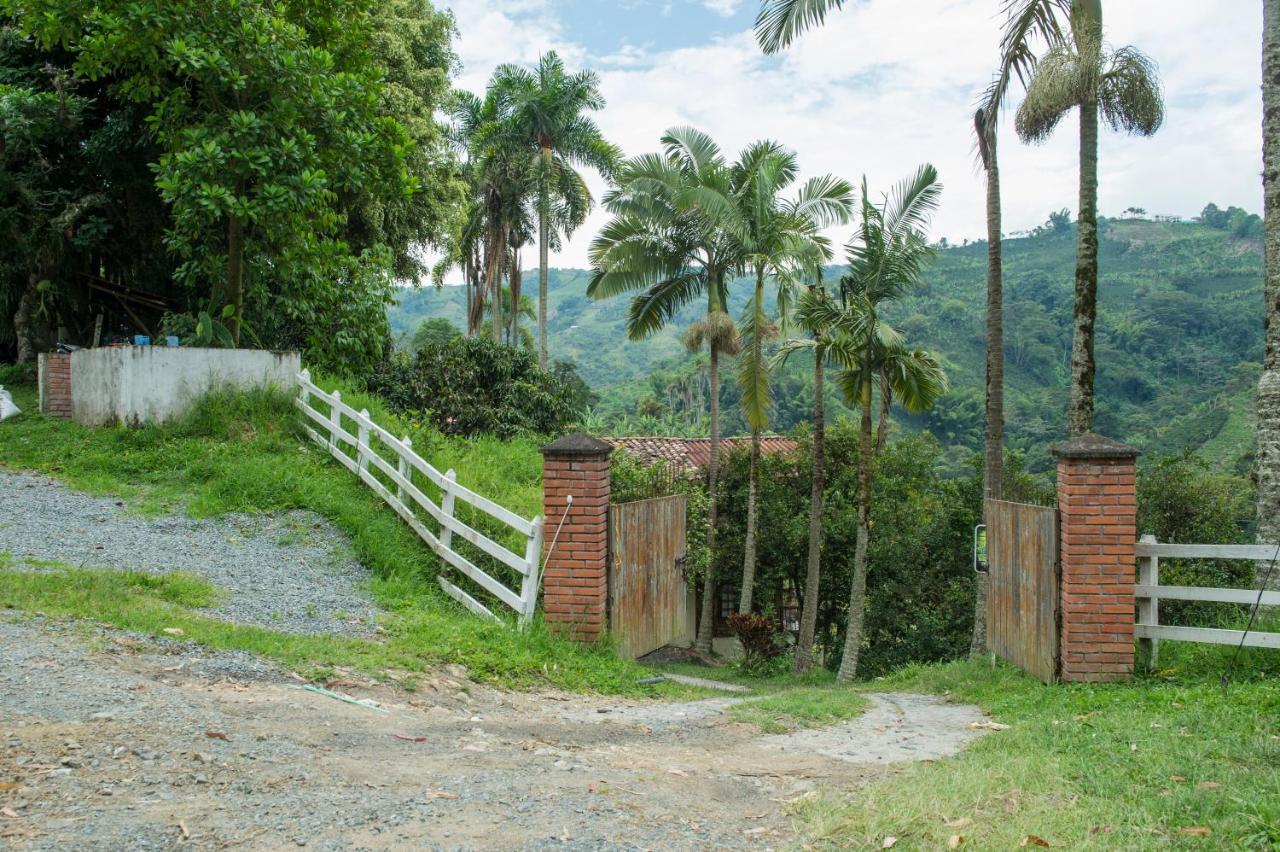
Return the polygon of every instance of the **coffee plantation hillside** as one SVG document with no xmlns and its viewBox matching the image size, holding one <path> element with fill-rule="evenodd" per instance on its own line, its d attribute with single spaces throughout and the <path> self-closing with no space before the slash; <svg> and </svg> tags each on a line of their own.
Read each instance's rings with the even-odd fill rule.
<svg viewBox="0 0 1280 852">
<path fill-rule="evenodd" d="M 1244 469 L 1252 452 L 1252 401 L 1262 351 L 1262 257 L 1257 216 L 1212 216 L 1212 206 L 1201 220 L 1105 219 L 1101 221 L 1097 429 L 1154 453 L 1192 447 L 1222 466 Z M 644 342 L 626 340 L 627 299 L 594 302 L 585 295 L 589 271 L 553 269 L 550 274 L 549 334 L 552 359 L 570 359 L 601 397 L 593 423 L 614 432 L 699 429 L 705 410 L 705 362 L 687 354 L 680 341 L 681 330 L 696 319 L 702 306 L 688 305 L 674 323 Z M 1047 446 L 1064 434 L 1070 349 L 1075 227 L 1060 214 L 1035 232 L 1005 241 L 1007 421 L 1010 447 L 1025 451 L 1030 468 L 1043 470 L 1049 463 Z M 929 415 L 903 421 L 903 427 L 930 430 L 948 447 L 949 465 L 957 469 L 982 444 L 986 243 L 959 246 L 941 244 L 923 286 L 895 306 L 893 319 L 909 336 L 943 357 L 953 389 Z M 444 317 L 461 326 L 465 301 L 461 287 L 405 291 L 390 316 L 393 330 L 407 341 L 423 318 Z M 777 379 L 777 409 L 772 428 L 786 430 L 807 419 L 813 398 L 810 366 L 797 356 Z M 729 433 L 742 430 L 734 383 L 724 382 L 723 399 Z M 734 286 L 732 309 L 737 315 L 750 294 L 749 281 Z M 833 393 L 830 402 L 837 415 L 846 411 Z"/>
</svg>

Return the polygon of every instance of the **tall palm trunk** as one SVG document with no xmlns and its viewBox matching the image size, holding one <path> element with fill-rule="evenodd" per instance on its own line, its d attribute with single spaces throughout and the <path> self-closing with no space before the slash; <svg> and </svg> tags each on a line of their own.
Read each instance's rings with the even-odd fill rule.
<svg viewBox="0 0 1280 852">
<path fill-rule="evenodd" d="M 879 418 L 875 438 L 875 453 L 880 453 L 886 447 L 889 425 L 889 419 L 892 403 L 892 391 L 890 390 L 887 376 L 881 375 L 880 388 L 881 388 Z"/>
<path fill-rule="evenodd" d="M 521 258 L 518 249 L 512 249 L 509 262 L 509 289 L 511 297 L 511 307 L 508 319 L 509 335 L 508 341 L 511 346 L 519 346 L 519 319 L 522 282 Z"/>
<path fill-rule="evenodd" d="M 854 568 L 847 619 L 845 643 L 836 682 L 849 683 L 856 679 L 860 649 L 864 631 L 868 560 L 872 451 L 872 411 L 871 384 L 868 379 L 862 389 L 858 484 L 858 522 L 855 545 Z"/>
<path fill-rule="evenodd" d="M 230 333 L 234 346 L 238 347 L 240 342 L 244 294 L 243 281 L 244 237 L 244 220 L 236 215 L 230 215 L 228 221 L 228 259 L 226 289 L 226 300 L 233 310 L 227 322 L 227 328 Z"/>
<path fill-rule="evenodd" d="M 717 597 L 714 576 L 718 514 L 718 480 L 720 435 L 719 412 L 720 379 L 719 372 L 719 353 L 716 340 L 711 340 L 709 366 L 710 425 L 708 476 L 708 518 L 707 543 L 709 559 L 704 580 L 701 612 L 695 649 L 703 653 L 712 653 L 716 604 Z"/>
<path fill-rule="evenodd" d="M 793 671 L 797 673 L 808 671 L 813 666 L 813 648 L 816 626 L 820 580 L 823 502 L 825 485 L 825 418 L 823 357 L 815 348 L 814 385 L 815 400 L 813 416 L 813 450 L 807 569 L 799 633 L 793 661 Z M 820 335 L 815 334 L 815 341 L 821 342 Z"/>
<path fill-rule="evenodd" d="M 752 427 L 749 468 L 748 510 L 741 592 L 739 606 L 739 613 L 750 613 L 752 609 L 757 550 L 756 542 L 758 519 L 758 489 L 760 449 L 761 436 L 758 428 Z"/>
<path fill-rule="evenodd" d="M 1071 369 L 1071 392 L 1068 416 L 1069 435 L 1078 436 L 1091 431 L 1093 426 L 1095 365 L 1094 347 L 1098 278 L 1098 247 L 1096 218 L 1098 153 L 1098 102 L 1092 93 L 1080 103 L 1079 198 L 1077 259 L 1075 282 L 1074 327 Z"/>
<path fill-rule="evenodd" d="M 13 323 L 17 345 L 17 363 L 22 364 L 30 363 L 36 361 L 36 350 L 34 328 L 34 316 L 37 284 L 40 278 L 38 273 L 32 273 L 29 277 L 28 283 L 19 300 Z"/>
<path fill-rule="evenodd" d="M 539 277 L 538 332 L 539 365 L 545 369 L 548 363 L 547 326 L 548 273 L 549 253 L 549 205 L 546 173 L 552 164 L 552 150 L 544 144 L 541 149 L 544 172 L 541 183 L 539 206 L 539 258 L 540 262 Z"/>
<path fill-rule="evenodd" d="M 759 470 L 761 431 L 758 418 L 754 418 L 756 422 L 752 424 L 749 469 L 748 507 L 739 613 L 749 613 L 752 609 L 757 556 L 757 545 Z M 751 337 L 751 348 L 748 356 L 757 369 L 763 369 L 763 327 L 759 327 Z M 754 309 L 758 314 L 763 310 L 764 296 L 764 271 L 757 268 Z"/>
<path fill-rule="evenodd" d="M 986 194 L 988 247 L 986 325 L 986 390 L 983 483 L 984 498 L 997 499 L 1002 498 L 1003 464 L 1003 401 L 1004 377 L 1002 267 L 1002 214 L 995 128 L 982 125 L 977 129 L 983 138 L 984 154 L 983 158 L 987 180 Z M 987 651 L 987 612 L 989 592 L 989 575 L 980 572 L 975 578 L 975 597 L 974 624 L 970 649 L 970 657 L 980 656 Z"/>
<path fill-rule="evenodd" d="M 1257 413 L 1258 475 L 1258 537 L 1265 542 L 1280 542 L 1280 2 L 1268 0 L 1264 4 L 1263 52 L 1264 158 L 1265 268 L 1264 307 L 1265 339 L 1264 370 L 1259 384 Z M 1280 589 L 1280 578 L 1272 573 L 1272 586 Z M 1259 563 L 1259 581 L 1263 579 L 1263 564 Z"/>
</svg>

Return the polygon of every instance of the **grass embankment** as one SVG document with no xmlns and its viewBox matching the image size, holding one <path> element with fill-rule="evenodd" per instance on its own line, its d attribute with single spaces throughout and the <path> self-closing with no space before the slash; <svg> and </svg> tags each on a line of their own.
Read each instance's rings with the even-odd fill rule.
<svg viewBox="0 0 1280 852">
<path fill-rule="evenodd" d="M 149 513 L 183 510 L 199 518 L 239 512 L 268 514 L 298 509 L 316 511 L 349 536 L 357 558 L 371 570 L 370 593 L 386 612 L 384 641 L 299 636 L 222 623 L 201 614 L 192 579 L 67 569 L 39 574 L 0 569 L 0 606 L 94 619 L 137 631 L 182 628 L 185 638 L 217 647 L 256 651 L 292 667 L 318 673 L 331 666 L 347 666 L 376 675 L 388 670 L 418 671 L 442 662 L 463 663 L 477 679 L 521 687 L 541 685 L 611 693 L 690 694 L 686 687 L 635 685 L 646 672 L 634 663 L 619 660 L 607 646 L 583 647 L 551 634 L 538 625 L 523 633 L 467 615 L 433 585 L 438 560 L 407 526 L 371 492 L 302 435 L 289 397 L 264 393 L 214 395 L 183 421 L 163 427 L 89 428 L 38 414 L 35 388 L 0 375 L 25 413 L 0 425 L 0 469 L 40 471 L 84 492 L 125 498 L 132 510 Z M 376 398 L 343 393 L 356 409 L 367 407 L 377 421 L 413 438 L 416 450 L 441 469 L 455 468 L 459 481 L 528 518 L 540 512 L 540 457 L 534 440 L 450 440 L 392 417 Z"/>
<path fill-rule="evenodd" d="M 977 704 L 1010 728 L 983 738 L 955 758 L 908 767 L 889 780 L 857 790 L 848 799 L 826 798 L 803 803 L 797 817 L 815 845 L 839 848 L 882 848 L 888 837 L 898 838 L 896 848 L 945 848 L 960 836 L 964 848 L 995 849 L 1039 846 L 1038 838 L 1055 847 L 1124 849 L 1171 848 L 1280 849 L 1280 655 L 1254 652 L 1239 663 L 1237 679 L 1224 690 L 1219 681 L 1231 649 L 1164 643 L 1165 670 L 1131 684 L 1043 686 L 1010 666 L 973 661 L 911 668 L 873 684 L 872 688 L 934 693 Z"/>
</svg>

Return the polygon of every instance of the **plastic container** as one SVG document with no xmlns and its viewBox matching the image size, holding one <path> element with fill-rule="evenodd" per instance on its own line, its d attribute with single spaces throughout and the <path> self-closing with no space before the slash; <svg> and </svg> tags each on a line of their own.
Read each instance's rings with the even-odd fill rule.
<svg viewBox="0 0 1280 852">
<path fill-rule="evenodd" d="M 148 335 L 134 335 L 134 345 L 141 346 L 147 346 L 151 345 L 151 339 Z"/>
<path fill-rule="evenodd" d="M 179 337 L 170 335 L 165 338 L 166 344 L 169 347 L 177 348 L 180 344 L 180 340 Z"/>
</svg>

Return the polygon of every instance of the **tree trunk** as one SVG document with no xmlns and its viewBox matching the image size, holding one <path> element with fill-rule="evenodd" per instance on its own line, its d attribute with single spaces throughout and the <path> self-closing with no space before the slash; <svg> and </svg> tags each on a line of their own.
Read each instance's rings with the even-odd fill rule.
<svg viewBox="0 0 1280 852">
<path fill-rule="evenodd" d="M 856 677 L 860 650 L 864 630 L 868 559 L 872 450 L 872 429 L 871 388 L 868 380 L 863 389 L 859 451 L 858 494 L 858 524 L 855 543 L 854 566 L 847 620 L 845 642 L 841 661 L 836 680 L 840 683 L 851 683 Z"/>
<path fill-rule="evenodd" d="M 39 278 L 38 273 L 33 273 L 29 276 L 28 285 L 20 297 L 13 321 L 17 347 L 17 364 L 27 364 L 36 360 L 36 348 L 34 340 L 33 316 L 35 309 L 36 288 Z"/>
<path fill-rule="evenodd" d="M 1257 414 L 1257 444 L 1258 488 L 1257 492 L 1258 536 L 1262 542 L 1280 542 L 1280 0 L 1265 0 L 1263 35 L 1263 170 L 1265 233 L 1264 237 L 1265 257 L 1264 299 L 1265 349 L 1262 377 L 1259 384 Z M 1272 571 L 1270 586 L 1280 590 L 1280 578 Z M 1259 582 L 1265 579 L 1265 566 L 1259 562 Z"/>
<path fill-rule="evenodd" d="M 1002 498 L 1003 456 L 1003 389 L 1004 381 L 1001 202 L 995 127 L 987 129 L 985 162 L 987 181 L 986 193 L 988 248 L 986 326 L 986 388 L 983 487 L 984 498 L 998 499 Z M 971 657 L 981 656 L 987 652 L 987 613 L 989 590 L 989 574 L 977 573 L 975 577 L 974 625 L 969 653 Z"/>
<path fill-rule="evenodd" d="M 511 308 L 508 320 L 508 341 L 511 346 L 519 346 L 519 320 L 522 279 L 521 259 L 518 249 L 511 249 L 509 276 L 509 288 L 511 299 Z"/>
<path fill-rule="evenodd" d="M 491 333 L 493 341 L 500 344 L 502 340 L 502 287 L 501 262 L 505 249 L 505 239 L 501 228 L 493 228 L 489 240 L 490 244 L 486 248 L 486 260 L 485 267 L 486 289 L 491 302 Z"/>
<path fill-rule="evenodd" d="M 234 347 L 238 348 L 240 343 L 244 292 L 243 287 L 244 223 L 239 216 L 231 215 L 228 220 L 228 260 L 226 290 L 227 303 L 234 309 L 227 322 L 227 328 L 230 333 Z"/>
<path fill-rule="evenodd" d="M 813 450 L 807 569 L 800 626 L 793 662 L 793 671 L 797 673 L 808 671 L 813 665 L 813 649 L 819 599 L 823 504 L 825 483 L 825 421 L 823 357 L 815 349 L 814 385 L 815 399 L 813 418 Z"/>
<path fill-rule="evenodd" d="M 545 174 L 542 183 L 539 213 L 539 247 L 540 257 L 539 280 L 538 336 L 539 365 L 545 370 L 548 364 L 547 325 L 548 274 L 549 252 L 548 193 Z M 544 145 L 541 150 L 544 167 L 549 167 L 552 157 L 551 149 Z"/>
<path fill-rule="evenodd" d="M 719 365 L 719 352 L 713 340 L 710 350 L 709 379 L 710 411 L 709 459 L 708 466 L 708 517 L 707 544 L 710 557 L 704 580 L 702 606 L 695 649 L 703 653 L 711 653 L 714 634 L 714 621 L 717 597 L 714 580 L 714 567 L 718 514 L 718 502 L 717 498 L 720 436 L 719 431 L 719 400 L 720 388 Z"/>
<path fill-rule="evenodd" d="M 889 418 L 892 402 L 892 393 L 884 376 L 882 376 L 880 384 L 881 390 L 879 418 L 875 441 L 875 453 L 880 453 L 886 447 L 889 424 Z"/>
<path fill-rule="evenodd" d="M 1098 104 L 1095 97 L 1089 97 L 1080 105 L 1079 198 L 1077 260 L 1075 282 L 1074 327 L 1071 369 L 1071 391 L 1068 416 L 1069 435 L 1075 437 L 1092 431 L 1094 414 L 1094 388 L 1095 370 L 1094 347 L 1098 276 L 1098 247 L 1096 214 L 1098 154 Z"/>
<path fill-rule="evenodd" d="M 752 609 L 756 562 L 758 515 L 759 466 L 760 454 L 760 429 L 752 427 L 749 467 L 748 507 L 743 569 L 739 608 L 739 613 L 750 613 Z"/>
</svg>

